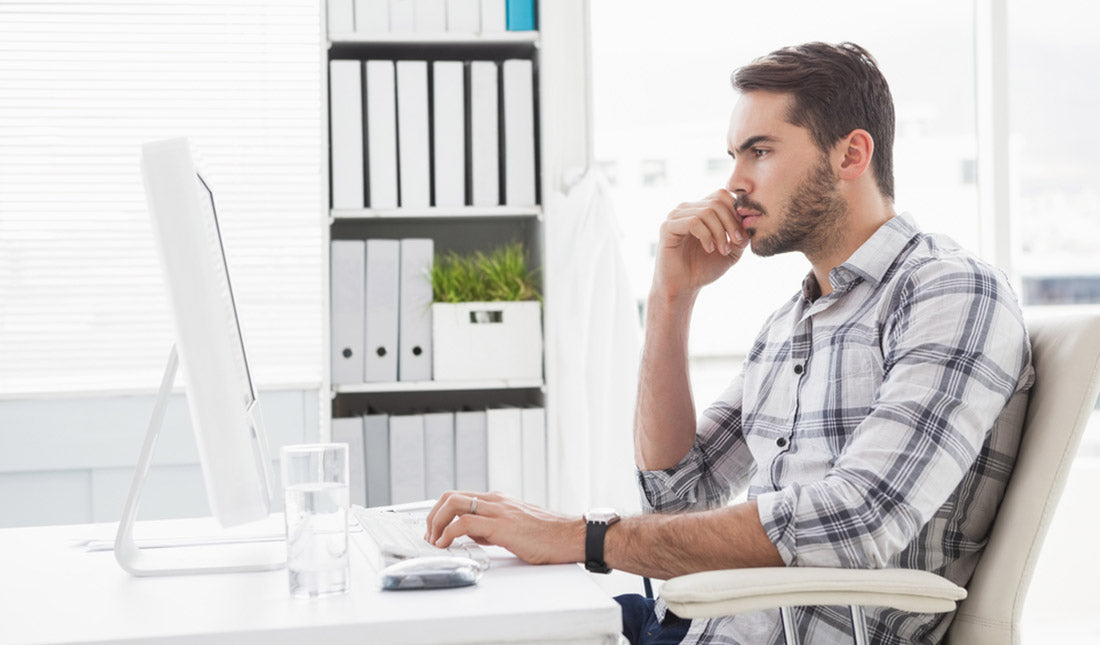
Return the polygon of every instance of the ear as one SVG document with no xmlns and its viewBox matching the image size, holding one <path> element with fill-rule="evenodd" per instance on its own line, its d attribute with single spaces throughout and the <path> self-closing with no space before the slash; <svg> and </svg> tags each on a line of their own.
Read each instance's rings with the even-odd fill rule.
<svg viewBox="0 0 1100 645">
<path fill-rule="evenodd" d="M 874 141 L 870 134 L 862 129 L 855 129 L 836 144 L 836 154 L 840 161 L 837 174 L 840 179 L 853 180 L 864 174 L 870 165 L 874 150 Z"/>
</svg>

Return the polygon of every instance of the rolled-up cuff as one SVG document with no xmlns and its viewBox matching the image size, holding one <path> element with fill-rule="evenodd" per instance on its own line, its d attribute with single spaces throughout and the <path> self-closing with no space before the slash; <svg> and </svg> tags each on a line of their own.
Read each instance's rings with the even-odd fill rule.
<svg viewBox="0 0 1100 645">
<path fill-rule="evenodd" d="M 642 509 L 646 512 L 678 512 L 692 509 L 697 505 L 696 487 L 700 474 L 704 468 L 701 455 L 695 445 L 678 464 L 668 469 L 646 471 L 636 470 L 640 492 Z"/>
<path fill-rule="evenodd" d="M 793 533 L 790 529 L 794 513 L 794 498 L 798 492 L 788 488 L 778 491 L 768 492 L 759 495 L 755 498 L 759 519 L 769 539 L 777 549 L 782 559 L 787 566 L 795 565 L 796 551 L 796 543 Z"/>
</svg>

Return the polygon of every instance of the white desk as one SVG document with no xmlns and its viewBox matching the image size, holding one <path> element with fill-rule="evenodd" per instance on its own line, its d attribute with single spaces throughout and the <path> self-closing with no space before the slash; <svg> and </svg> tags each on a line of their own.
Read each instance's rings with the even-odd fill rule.
<svg viewBox="0 0 1100 645">
<path fill-rule="evenodd" d="M 131 577 L 118 566 L 111 551 L 90 553 L 73 546 L 74 539 L 113 538 L 114 524 L 0 529 L 0 643 L 265 643 L 321 643 L 325 645 L 395 643 L 579 642 L 614 643 L 621 629 L 620 607 L 577 565 L 529 566 L 514 559 L 496 560 L 477 586 L 450 590 L 384 592 L 379 589 L 374 568 L 357 548 L 351 545 L 351 589 L 346 595 L 310 600 L 289 597 L 286 570 L 259 573 L 142 578 Z M 208 519 L 139 523 L 135 536 L 198 535 L 217 533 Z"/>
</svg>

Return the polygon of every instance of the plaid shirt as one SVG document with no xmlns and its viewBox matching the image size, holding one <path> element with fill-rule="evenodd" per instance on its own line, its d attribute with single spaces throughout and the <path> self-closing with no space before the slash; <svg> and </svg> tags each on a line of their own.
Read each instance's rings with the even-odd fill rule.
<svg viewBox="0 0 1100 645">
<path fill-rule="evenodd" d="M 964 585 L 973 573 L 1014 464 L 1032 375 L 1029 345 L 1017 299 L 1002 275 L 944 238 L 921 233 L 907 215 L 890 219 L 843 264 L 829 273 L 834 292 L 822 298 L 812 273 L 805 279 L 802 291 L 770 317 L 753 346 L 740 374 L 700 419 L 693 448 L 679 465 L 667 470 L 638 473 L 646 511 L 679 512 L 718 507 L 745 490 L 757 503 L 762 524 L 787 566 L 924 569 Z M 760 644 L 783 642 L 778 610 L 693 622 L 684 642 Z M 866 608 L 870 643 L 924 643 L 941 641 L 954 614 L 914 614 L 883 608 Z M 803 643 L 851 642 L 851 622 L 846 607 L 796 608 L 795 618 Z"/>
</svg>

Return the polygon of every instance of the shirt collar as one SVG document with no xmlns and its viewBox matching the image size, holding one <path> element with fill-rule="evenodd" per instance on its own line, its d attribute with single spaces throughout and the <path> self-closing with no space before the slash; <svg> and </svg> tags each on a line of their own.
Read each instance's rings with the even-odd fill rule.
<svg viewBox="0 0 1100 645">
<path fill-rule="evenodd" d="M 834 291 L 844 290 L 855 280 L 861 278 L 876 285 L 881 282 L 886 273 L 913 238 L 921 233 L 910 215 L 906 213 L 890 218 L 842 264 L 830 271 L 830 281 Z M 816 300 L 822 292 L 811 270 L 803 282 L 803 296 L 811 302 Z"/>
</svg>

